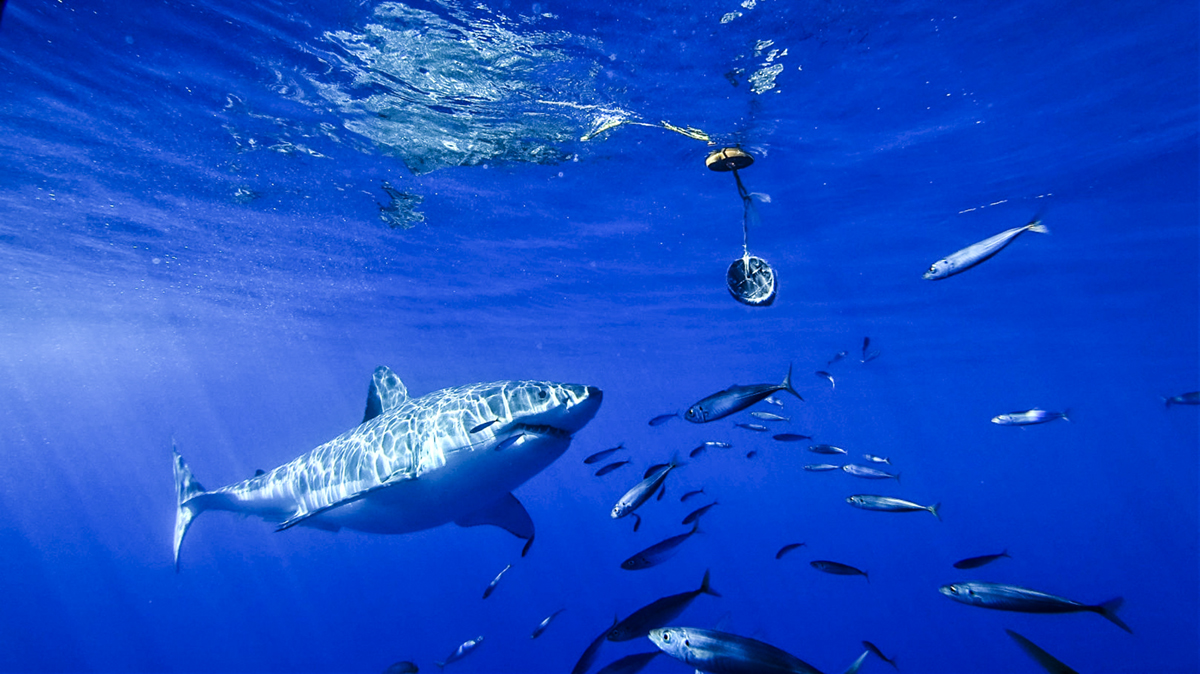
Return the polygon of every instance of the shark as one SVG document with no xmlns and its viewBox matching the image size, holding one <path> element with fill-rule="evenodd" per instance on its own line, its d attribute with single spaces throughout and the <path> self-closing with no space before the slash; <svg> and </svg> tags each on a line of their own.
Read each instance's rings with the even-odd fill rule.
<svg viewBox="0 0 1200 674">
<path fill-rule="evenodd" d="M 191 524 L 200 513 L 211 510 L 257 516 L 276 524 L 279 532 L 300 525 L 334 532 L 343 528 L 371 533 L 400 534 L 429 529 L 452 522 L 464 527 L 495 525 L 526 541 L 523 556 L 534 539 L 534 522 L 512 491 L 549 466 L 566 451 L 574 435 L 594 417 L 602 401 L 602 391 L 594 386 L 526 380 L 515 380 L 451 387 L 414 398 L 391 368 L 379 366 L 371 378 L 363 421 L 356 427 L 274 469 L 211 491 L 203 488 L 173 444 L 174 478 L 178 503 L 174 533 L 174 564 L 178 573 L 181 545 Z"/>
</svg>

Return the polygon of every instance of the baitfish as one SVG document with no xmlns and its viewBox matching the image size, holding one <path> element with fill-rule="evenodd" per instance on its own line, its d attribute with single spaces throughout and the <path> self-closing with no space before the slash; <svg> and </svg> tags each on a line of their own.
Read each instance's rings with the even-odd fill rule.
<svg viewBox="0 0 1200 674">
<path fill-rule="evenodd" d="M 1098 613 L 1125 631 L 1132 633 L 1132 630 L 1115 614 L 1124 600 L 1119 597 L 1097 605 L 1089 605 L 1061 597 L 1017 586 L 983 582 L 966 582 L 943 585 L 938 589 L 942 594 L 961 603 L 998 610 L 1044 614 L 1051 613 L 1090 612 Z"/>
<path fill-rule="evenodd" d="M 489 584 L 485 590 L 482 597 L 483 599 L 487 599 L 493 592 L 504 574 L 513 567 L 509 564 L 495 576 L 495 577 Z"/>
<path fill-rule="evenodd" d="M 900 479 L 900 473 L 893 474 L 880 470 L 865 466 L 854 464 L 847 464 L 842 466 L 842 470 L 847 473 L 861 478 L 872 479 L 896 479 L 898 483 Z"/>
<path fill-rule="evenodd" d="M 444 669 L 445 666 L 453 662 L 460 660 L 478 648 L 484 640 L 484 636 L 479 636 L 474 639 L 464 642 L 442 662 L 434 662 L 439 669 Z"/>
<path fill-rule="evenodd" d="M 1005 632 L 1032 658 L 1050 674 L 1079 674 L 1074 670 L 1026 638 L 1012 630 L 1006 629 Z"/>
<path fill-rule="evenodd" d="M 682 465 L 673 459 L 672 462 L 662 467 L 648 476 L 642 481 L 627 491 L 615 505 L 611 513 L 611 518 L 618 519 L 631 513 L 643 504 L 660 489 L 669 473 L 674 469 Z"/>
<path fill-rule="evenodd" d="M 676 413 L 672 413 L 660 415 L 653 418 L 649 421 L 649 426 L 659 426 L 679 416 L 677 412 Z"/>
<path fill-rule="evenodd" d="M 809 563 L 815 569 L 834 575 L 843 575 L 847 576 L 856 575 L 861 575 L 869 581 L 869 577 L 867 572 L 846 564 L 827 560 L 814 560 Z"/>
<path fill-rule="evenodd" d="M 615 447 L 597 452 L 584 459 L 584 464 L 594 464 L 607 458 L 616 452 L 624 448 L 623 443 Z"/>
<path fill-rule="evenodd" d="M 545 631 L 553 620 L 566 609 L 564 608 L 557 610 L 542 621 L 533 631 L 531 635 L 531 639 L 536 639 Z"/>
<path fill-rule="evenodd" d="M 689 538 L 699 532 L 699 525 L 697 521 L 690 532 L 671 537 L 653 545 L 632 556 L 621 563 L 621 568 L 628 570 L 640 570 L 659 565 L 674 556 L 678 551 L 679 546 Z"/>
<path fill-rule="evenodd" d="M 777 560 L 782 558 L 786 554 L 791 551 L 799 548 L 805 546 L 805 543 L 794 543 L 785 545 L 776 553 L 775 558 Z"/>
<path fill-rule="evenodd" d="M 835 381 L 833 377 L 829 372 L 823 371 L 816 371 L 815 375 L 821 378 L 828 380 L 831 384 L 831 389 L 836 389 L 836 385 Z"/>
<path fill-rule="evenodd" d="M 1041 224 L 1040 217 L 1036 217 L 1025 225 L 1008 230 L 960 250 L 934 263 L 922 277 L 927 280 L 939 280 L 960 273 L 989 259 L 1005 247 L 1021 234 L 1027 231 L 1049 234 L 1048 228 Z"/>
<path fill-rule="evenodd" d="M 701 517 L 713 507 L 719 504 L 716 500 L 712 503 L 701 507 L 688 514 L 682 521 L 681 525 L 687 525 L 692 523 Z"/>
<path fill-rule="evenodd" d="M 804 470 L 811 472 L 825 472 L 837 470 L 841 468 L 841 466 L 834 464 L 808 464 L 803 467 Z"/>
<path fill-rule="evenodd" d="M 740 386 L 736 385 L 707 397 L 692 405 L 684 414 L 684 418 L 693 423 L 705 423 L 720 419 L 745 409 L 779 391 L 787 391 L 802 401 L 804 400 L 792 386 L 791 379 L 791 366 L 783 382 L 777 385 L 761 384 Z"/>
<path fill-rule="evenodd" d="M 1001 553 L 984 555 L 967 558 L 954 563 L 953 566 L 958 569 L 971 569 L 978 568 L 1002 558 L 1009 558 L 1010 556 L 1006 550 Z"/>
<path fill-rule="evenodd" d="M 1163 399 L 1166 406 L 1169 407 L 1172 405 L 1200 405 L 1200 392 L 1189 392 L 1169 397 L 1164 396 Z"/>
<path fill-rule="evenodd" d="M 781 433 L 773 435 L 773 439 L 782 442 L 794 442 L 813 439 L 809 436 L 792 433 Z"/>
<path fill-rule="evenodd" d="M 1040 424 L 1060 419 L 1070 421 L 1068 415 L 1069 411 L 1057 412 L 1050 412 L 1034 408 L 1034 409 L 997 415 L 991 421 L 996 424 L 1004 426 L 1022 426 Z"/>
<path fill-rule="evenodd" d="M 816 453 L 830 455 L 844 455 L 848 454 L 847 450 L 834 446 L 825 444 L 810 446 L 809 451 Z"/>
<path fill-rule="evenodd" d="M 606 475 L 621 467 L 630 463 L 628 459 L 607 464 L 598 469 L 594 475 L 598 477 Z"/>
<path fill-rule="evenodd" d="M 887 658 L 876 645 L 869 641 L 864 640 L 860 643 L 871 653 L 875 655 L 885 662 L 889 664 L 894 668 L 898 670 L 898 666 L 896 665 L 895 658 Z"/>
<path fill-rule="evenodd" d="M 688 627 L 670 626 L 652 630 L 649 635 L 650 640 L 664 652 L 697 671 L 713 674 L 820 674 L 819 670 L 806 662 L 772 645 L 753 639 L 719 631 Z M 856 674 L 869 652 L 864 652 L 844 673 Z"/>
<path fill-rule="evenodd" d="M 710 573 L 706 571 L 700 587 L 695 590 L 663 597 L 639 609 L 616 625 L 609 633 L 608 640 L 618 642 L 648 636 L 650 630 L 665 626 L 680 615 L 696 598 L 702 594 L 720 597 L 719 593 L 712 589 L 710 583 Z"/>
<path fill-rule="evenodd" d="M 574 434 L 593 418 L 603 397 L 596 387 L 537 381 L 506 381 L 449 388 L 412 398 L 403 383 L 389 368 L 380 366 L 372 377 L 363 422 L 340 436 L 268 472 L 213 491 L 204 490 L 176 449 L 172 448 L 177 502 L 174 542 L 175 567 L 178 571 L 180 546 L 193 519 L 206 510 L 226 510 L 278 523 L 279 532 L 298 525 L 334 531 L 343 527 L 371 533 L 409 533 L 453 522 L 465 527 L 492 524 L 531 542 L 535 531 L 531 518 L 511 492 L 564 454 Z M 519 434 L 522 440 L 504 452 L 491 451 Z M 473 434 L 468 431 L 493 418 L 501 421 Z"/>
<path fill-rule="evenodd" d="M 610 663 L 601 669 L 597 674 L 636 674 L 644 669 L 648 663 L 663 652 L 657 651 L 636 654 L 625 656 L 617 660 Z"/>
<path fill-rule="evenodd" d="M 891 497 L 875 495 L 860 494 L 847 497 L 846 501 L 851 505 L 860 509 L 887 512 L 899 512 L 928 511 L 940 520 L 940 515 L 938 511 L 942 504 L 936 503 L 930 506 L 923 506 L 913 502 Z"/>
</svg>

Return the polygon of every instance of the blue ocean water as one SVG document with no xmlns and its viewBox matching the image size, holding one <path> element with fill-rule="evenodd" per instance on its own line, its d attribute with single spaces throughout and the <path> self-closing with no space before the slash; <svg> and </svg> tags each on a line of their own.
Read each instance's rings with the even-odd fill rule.
<svg viewBox="0 0 1200 674">
<path fill-rule="evenodd" d="M 603 628 L 656 598 L 697 588 L 707 569 L 721 598 L 700 596 L 675 624 L 719 629 L 776 644 L 826 672 L 842 672 L 870 639 L 907 672 L 1042 672 L 1003 630 L 1017 631 L 1080 672 L 1200 671 L 1200 409 L 1161 400 L 1200 388 L 1200 15 L 1195 3 L 872 3 L 707 0 L 696 4 L 423 1 L 318 3 L 11 0 L 0 21 L 0 671 L 378 672 L 403 659 L 429 672 L 461 643 L 483 634 L 485 642 L 447 672 L 565 672 Z M 388 364 L 415 395 L 475 382 L 534 378 L 599 386 L 605 402 L 563 457 L 515 491 L 538 527 L 531 551 L 501 529 L 445 527 L 396 536 L 290 528 L 219 512 L 202 514 L 188 533 L 178 574 L 172 565 L 172 441 L 206 487 L 224 486 L 286 462 L 358 424 L 373 368 Z M 733 425 L 754 420 L 746 412 L 708 424 L 646 423 L 734 384 L 779 383 L 790 366 L 803 403 L 784 394 L 773 428 L 849 450 L 889 457 L 900 483 L 802 470 L 826 457 Z M 741 255 L 743 207 L 732 176 L 707 170 L 704 157 L 720 146 L 740 146 L 757 160 L 740 174 L 759 212 L 748 245 L 778 273 L 778 299 L 766 309 L 737 304 L 724 287 L 725 268 Z M 938 594 L 939 585 L 969 580 L 1012 583 L 1095 604 L 1120 596 L 1129 635 L 1096 614 L 1034 615 L 967 607 Z M 671 474 L 664 499 L 643 505 L 640 529 L 608 512 L 645 469 L 707 441 L 724 441 Z M 938 258 L 1040 215 L 1051 234 L 1026 233 L 983 265 L 941 282 L 920 277 Z M 677 556 L 655 568 L 626 572 L 619 562 L 653 542 L 688 531 L 679 520 L 711 498 L 719 502 Z M 941 504 L 941 516 L 864 512 L 843 502 L 860 492 Z M 1070 421 L 1013 429 L 988 423 L 994 415 L 1034 407 L 1070 411 Z M 599 478 L 582 458 L 622 442 L 631 464 Z M 808 564 L 824 558 L 857 566 L 871 579 L 822 574 Z M 957 559 L 1005 550 L 1012 556 L 971 572 L 952 568 Z M 592 670 L 652 643 L 605 643 Z M 690 672 L 664 654 L 646 672 Z M 481 592 L 506 564 L 513 567 L 486 601 Z M 531 630 L 556 609 L 565 609 L 536 641 Z M 862 672 L 893 671 L 872 657 Z M 862 363 L 864 336 L 879 356 Z M 781 545 L 807 544 L 776 561 Z"/>
</svg>

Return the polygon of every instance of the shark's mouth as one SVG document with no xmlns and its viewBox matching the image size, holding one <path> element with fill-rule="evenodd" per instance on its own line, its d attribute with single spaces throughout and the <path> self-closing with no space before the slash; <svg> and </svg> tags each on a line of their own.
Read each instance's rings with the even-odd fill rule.
<svg viewBox="0 0 1200 674">
<path fill-rule="evenodd" d="M 547 435 L 559 438 L 570 439 L 573 435 L 568 431 L 547 425 L 539 425 L 518 423 L 511 426 L 511 430 L 533 435 Z"/>
</svg>

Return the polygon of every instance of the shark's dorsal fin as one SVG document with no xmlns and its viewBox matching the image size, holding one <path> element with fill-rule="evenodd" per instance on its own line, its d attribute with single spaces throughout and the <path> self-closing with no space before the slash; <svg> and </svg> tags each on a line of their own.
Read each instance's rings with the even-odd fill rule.
<svg viewBox="0 0 1200 674">
<path fill-rule="evenodd" d="M 406 387 L 397 375 L 388 366 L 380 366 L 375 369 L 369 389 L 363 423 L 394 409 L 404 402 L 408 397 Z"/>
<path fill-rule="evenodd" d="M 534 535 L 534 524 L 531 518 L 523 506 L 516 497 L 510 493 L 505 495 L 489 506 L 455 520 L 456 524 L 463 527 L 486 525 L 497 526 L 522 539 L 531 540 Z"/>
</svg>

